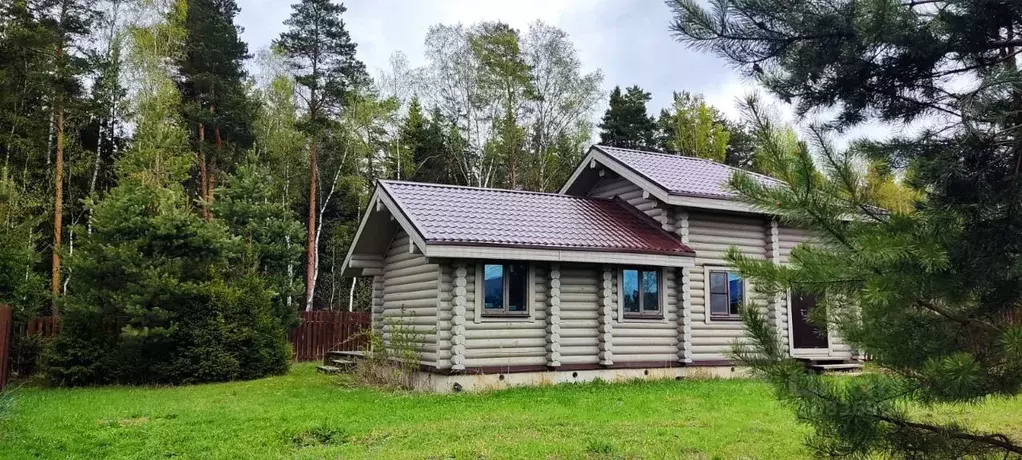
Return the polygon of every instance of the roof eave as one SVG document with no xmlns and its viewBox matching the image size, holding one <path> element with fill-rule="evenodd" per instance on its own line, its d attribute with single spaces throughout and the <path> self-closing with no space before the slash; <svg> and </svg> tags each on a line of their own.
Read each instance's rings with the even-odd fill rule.
<svg viewBox="0 0 1022 460">
<path fill-rule="evenodd" d="M 537 261 L 556 262 L 622 264 L 674 267 L 694 267 L 695 252 L 649 251 L 629 251 L 617 249 L 587 248 L 563 248 L 536 246 L 508 245 L 473 243 L 444 242 L 444 243 L 428 243 L 425 255 L 431 259 L 472 259 Z"/>
<path fill-rule="evenodd" d="M 625 163 L 602 150 L 599 145 L 593 145 L 589 150 L 586 156 L 558 193 L 566 194 L 572 186 L 587 170 L 592 169 L 594 164 L 603 166 L 636 185 L 653 197 L 668 205 L 702 209 L 758 214 L 769 214 L 755 208 L 750 204 L 733 198 L 711 197 L 673 192 L 661 186 Z"/>
<path fill-rule="evenodd" d="M 387 210 L 409 236 L 412 243 L 420 252 L 424 252 L 426 247 L 425 240 L 419 228 L 411 218 L 402 210 L 393 197 L 384 181 L 377 181 L 377 185 L 360 222 L 358 229 L 342 264 L 341 271 L 341 277 L 376 275 L 379 270 L 375 267 L 361 267 L 358 260 L 362 255 L 355 252 L 356 244 L 360 239 L 372 213 Z"/>
</svg>

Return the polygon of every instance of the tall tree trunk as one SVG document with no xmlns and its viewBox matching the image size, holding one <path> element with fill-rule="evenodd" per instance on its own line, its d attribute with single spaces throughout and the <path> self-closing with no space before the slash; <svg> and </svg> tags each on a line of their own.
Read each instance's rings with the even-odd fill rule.
<svg viewBox="0 0 1022 460">
<path fill-rule="evenodd" d="M 352 281 L 349 292 L 349 296 L 348 311 L 351 312 L 353 311 L 353 303 L 355 287 L 356 287 L 357 277 L 352 277 Z"/>
<path fill-rule="evenodd" d="M 201 206 L 201 215 L 207 222 L 210 218 L 207 199 L 208 177 L 207 163 L 204 151 L 205 133 L 204 124 L 200 122 L 198 128 L 198 146 L 199 174 Z"/>
<path fill-rule="evenodd" d="M 307 234 L 306 286 L 306 311 L 312 311 L 315 289 L 317 262 L 317 214 L 317 192 L 318 172 L 317 145 L 315 136 L 310 140 L 309 153 L 309 172 L 310 180 Z"/>
<path fill-rule="evenodd" d="M 52 308 L 54 316 L 59 315 L 59 308 L 57 304 L 57 298 L 61 292 L 61 258 L 60 254 L 62 234 L 63 200 L 64 138 L 64 114 L 62 106 L 58 103 L 57 113 L 55 173 L 54 182 L 55 187 L 54 202 L 54 222 L 53 226 L 54 240 L 52 256 L 51 291 L 53 298 Z"/>
</svg>

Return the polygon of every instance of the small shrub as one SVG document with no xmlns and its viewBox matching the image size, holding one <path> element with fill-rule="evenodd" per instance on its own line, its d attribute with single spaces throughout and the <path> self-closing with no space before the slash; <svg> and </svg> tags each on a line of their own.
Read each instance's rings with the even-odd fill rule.
<svg viewBox="0 0 1022 460">
<path fill-rule="evenodd" d="M 9 355 L 10 370 L 16 377 L 21 378 L 32 376 L 37 372 L 40 359 L 45 350 L 52 342 L 52 338 L 44 338 L 38 335 L 12 334 Z"/>
<path fill-rule="evenodd" d="M 418 347 L 423 335 L 415 333 L 415 329 L 400 319 L 386 319 L 384 328 L 389 331 L 389 341 L 385 341 L 383 336 L 374 330 L 365 332 L 368 336 L 365 358 L 356 363 L 353 374 L 355 382 L 360 385 L 393 390 L 413 390 L 416 386 L 421 354 Z"/>
</svg>

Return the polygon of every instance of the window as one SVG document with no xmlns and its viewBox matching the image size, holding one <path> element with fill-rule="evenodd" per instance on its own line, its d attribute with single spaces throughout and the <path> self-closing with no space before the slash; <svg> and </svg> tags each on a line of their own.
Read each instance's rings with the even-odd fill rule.
<svg viewBox="0 0 1022 460">
<path fill-rule="evenodd" d="M 711 317 L 724 319 L 729 318 L 738 318 L 740 305 L 745 302 L 745 284 L 738 272 L 723 270 L 708 270 L 709 282 L 709 300 Z"/>
<path fill-rule="evenodd" d="M 527 300 L 528 276 L 528 265 L 523 263 L 506 263 L 502 264 L 483 264 L 483 316 L 528 316 Z"/>
<path fill-rule="evenodd" d="M 660 294 L 661 289 L 660 276 L 660 271 L 655 269 L 648 269 L 626 268 L 621 271 L 621 304 L 625 318 L 661 318 L 662 314 Z"/>
</svg>

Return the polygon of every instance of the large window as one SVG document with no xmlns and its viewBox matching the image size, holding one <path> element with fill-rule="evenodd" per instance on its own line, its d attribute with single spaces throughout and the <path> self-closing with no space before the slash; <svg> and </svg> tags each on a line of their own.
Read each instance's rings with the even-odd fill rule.
<svg viewBox="0 0 1022 460">
<path fill-rule="evenodd" d="M 709 296 L 710 314 L 712 318 L 727 319 L 737 319 L 740 313 L 739 308 L 745 301 L 745 283 L 738 272 L 726 270 L 709 270 Z"/>
<path fill-rule="evenodd" d="M 659 318 L 663 317 L 660 294 L 661 288 L 660 271 L 655 269 L 625 268 L 621 272 L 621 304 L 625 318 Z"/>
<path fill-rule="evenodd" d="M 483 265 L 483 316 L 528 316 L 527 294 L 528 282 L 528 266 L 524 263 L 495 263 Z"/>
</svg>

